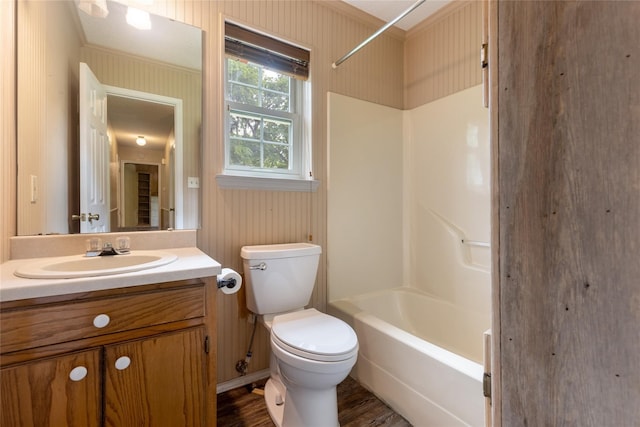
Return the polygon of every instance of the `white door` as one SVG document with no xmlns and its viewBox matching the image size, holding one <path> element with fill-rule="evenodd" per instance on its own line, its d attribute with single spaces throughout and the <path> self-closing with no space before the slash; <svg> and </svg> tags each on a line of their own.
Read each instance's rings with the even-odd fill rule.
<svg viewBox="0 0 640 427">
<path fill-rule="evenodd" d="M 80 100 L 79 105 L 80 115 L 80 212 L 81 218 L 80 233 L 110 232 L 109 203 L 109 144 L 107 132 L 107 93 L 86 63 L 80 63 Z"/>
</svg>

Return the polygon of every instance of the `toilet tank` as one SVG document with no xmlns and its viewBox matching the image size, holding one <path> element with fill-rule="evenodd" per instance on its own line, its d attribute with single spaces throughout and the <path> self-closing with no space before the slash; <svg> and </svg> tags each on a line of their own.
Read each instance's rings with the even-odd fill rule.
<svg viewBox="0 0 640 427">
<path fill-rule="evenodd" d="M 245 277 L 247 308 L 257 314 L 272 314 L 281 313 L 303 308 L 309 303 L 314 287 L 321 249 L 318 245 L 306 243 L 281 244 L 248 246 L 242 247 L 241 252 Z"/>
</svg>

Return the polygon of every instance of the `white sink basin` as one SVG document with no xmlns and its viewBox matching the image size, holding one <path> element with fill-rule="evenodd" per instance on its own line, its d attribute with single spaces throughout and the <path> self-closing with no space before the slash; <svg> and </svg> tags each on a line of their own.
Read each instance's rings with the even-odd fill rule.
<svg viewBox="0 0 640 427">
<path fill-rule="evenodd" d="M 135 251 L 125 255 L 120 255 L 88 257 L 81 255 L 47 258 L 35 260 L 18 268 L 14 273 L 18 277 L 36 279 L 59 279 L 114 275 L 153 268 L 168 264 L 176 260 L 177 256 L 171 253 L 158 251 Z"/>
</svg>

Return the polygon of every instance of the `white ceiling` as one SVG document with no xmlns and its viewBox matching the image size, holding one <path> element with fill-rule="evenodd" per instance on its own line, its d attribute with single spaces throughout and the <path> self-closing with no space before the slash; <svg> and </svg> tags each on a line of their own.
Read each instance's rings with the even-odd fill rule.
<svg viewBox="0 0 640 427">
<path fill-rule="evenodd" d="M 127 25 L 125 17 L 128 7 L 119 2 L 107 1 L 109 13 L 105 18 L 90 16 L 82 12 L 78 12 L 86 40 L 90 45 L 104 46 L 114 50 L 130 53 L 134 55 L 151 58 L 160 61 L 198 70 L 202 70 L 202 52 L 201 48 L 202 34 L 200 29 L 192 26 L 155 15 L 150 16 L 152 26 L 151 30 L 139 30 Z M 136 1 L 125 0 L 135 5 Z"/>
<path fill-rule="evenodd" d="M 415 4 L 417 0 L 343 0 L 343 1 L 376 17 L 386 22 L 391 21 Z M 410 29 L 421 22 L 441 8 L 455 0 L 427 0 L 394 25 L 406 31 Z"/>
<path fill-rule="evenodd" d="M 174 128 L 174 107 L 169 105 L 149 102 L 132 98 L 108 95 L 108 119 L 117 142 L 120 147 L 135 147 L 139 149 L 135 142 L 137 136 L 144 136 L 147 141 L 146 149 L 163 151 Z"/>
</svg>

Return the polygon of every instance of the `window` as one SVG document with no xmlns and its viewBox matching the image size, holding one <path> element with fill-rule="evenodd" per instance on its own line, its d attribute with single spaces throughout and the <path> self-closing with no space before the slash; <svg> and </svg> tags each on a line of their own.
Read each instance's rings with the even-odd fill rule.
<svg viewBox="0 0 640 427">
<path fill-rule="evenodd" d="M 261 65 L 242 61 L 227 57 L 227 83 L 226 88 L 227 126 L 226 169 L 264 171 L 300 175 L 300 162 L 295 160 L 296 154 L 300 154 L 299 144 L 293 144 L 301 141 L 299 116 L 296 97 L 300 84 L 291 77 L 268 69 Z"/>
<path fill-rule="evenodd" d="M 226 22 L 225 27 L 225 121 L 226 125 L 225 140 L 225 166 L 223 175 L 218 175 L 218 181 L 223 187 L 232 186 L 237 188 L 237 181 L 227 177 L 246 177 L 254 180 L 240 179 L 242 187 L 256 187 L 246 182 L 256 182 L 256 178 L 272 178 L 266 186 L 272 185 L 274 178 L 309 182 L 310 171 L 309 140 L 306 136 L 304 115 L 305 111 L 305 84 L 308 74 L 309 52 L 305 50 Z M 309 184 L 300 189 L 309 191 Z M 257 187 L 264 188 L 264 182 Z"/>
</svg>

